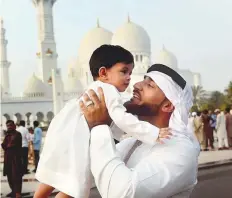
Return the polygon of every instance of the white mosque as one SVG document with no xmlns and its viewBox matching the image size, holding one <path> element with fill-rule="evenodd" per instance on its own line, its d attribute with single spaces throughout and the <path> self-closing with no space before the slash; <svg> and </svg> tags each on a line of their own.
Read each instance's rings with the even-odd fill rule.
<svg viewBox="0 0 232 198">
<path fill-rule="evenodd" d="M 28 80 L 25 87 L 23 88 L 21 96 L 11 96 L 9 77 L 9 68 L 11 64 L 7 58 L 7 41 L 5 38 L 5 30 L 3 26 L 3 19 L 0 20 L 0 62 L 1 82 L 0 86 L 1 100 L 1 124 L 3 125 L 7 119 L 12 119 L 17 122 L 24 118 L 30 126 L 34 120 L 40 121 L 42 125 L 47 125 L 58 111 L 62 108 L 66 101 L 74 97 L 78 97 L 92 80 L 88 64 L 89 59 L 93 51 L 102 44 L 109 44 L 120 45 L 128 50 L 133 54 L 135 61 L 135 67 L 132 76 L 132 85 L 136 82 L 142 80 L 149 66 L 153 63 L 162 63 L 176 70 L 187 80 L 190 85 L 196 86 L 201 85 L 201 77 L 199 73 L 194 73 L 189 70 L 182 70 L 178 69 L 178 61 L 174 54 L 164 47 L 156 57 L 155 61 L 151 61 L 151 45 L 150 38 L 145 29 L 128 18 L 126 22 L 119 27 L 114 33 L 100 26 L 99 21 L 97 22 L 96 26 L 84 35 L 78 50 L 78 56 L 68 66 L 68 75 L 65 81 L 62 81 L 61 73 L 57 66 L 57 56 L 56 46 L 53 29 L 53 13 L 52 15 L 53 6 L 56 0 L 32 0 L 36 8 L 38 20 L 39 39 L 38 44 L 38 50 L 35 54 L 39 65 L 39 74 L 34 73 Z M 130 94 L 131 88 L 128 88 L 127 93 Z"/>
</svg>

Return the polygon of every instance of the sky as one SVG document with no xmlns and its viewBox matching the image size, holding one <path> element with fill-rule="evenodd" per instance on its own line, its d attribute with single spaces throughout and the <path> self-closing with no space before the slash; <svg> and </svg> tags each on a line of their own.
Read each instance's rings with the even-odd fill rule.
<svg viewBox="0 0 232 198">
<path fill-rule="evenodd" d="M 223 91 L 232 78 L 232 0 L 123 0 L 57 0 L 53 8 L 55 39 L 57 44 L 58 61 L 58 65 L 62 70 L 64 77 L 67 73 L 67 66 L 71 59 L 76 58 L 79 46 L 81 40 L 88 31 L 96 26 L 97 17 L 99 18 L 101 26 L 113 32 L 127 21 L 128 12 L 132 21 L 142 26 L 147 32 L 151 39 L 151 49 L 153 61 L 161 49 L 164 44 L 167 49 L 175 54 L 178 60 L 178 67 L 184 69 L 190 69 L 191 71 L 201 73 L 203 88 L 209 91 L 216 90 Z M 0 15 L 4 20 L 4 26 L 6 30 L 6 37 L 8 41 L 8 59 L 11 63 L 10 70 L 10 83 L 12 95 L 19 95 L 23 90 L 28 79 L 33 73 L 38 71 L 36 59 L 38 33 L 36 15 L 36 10 L 31 0 L 0 0 Z"/>
</svg>

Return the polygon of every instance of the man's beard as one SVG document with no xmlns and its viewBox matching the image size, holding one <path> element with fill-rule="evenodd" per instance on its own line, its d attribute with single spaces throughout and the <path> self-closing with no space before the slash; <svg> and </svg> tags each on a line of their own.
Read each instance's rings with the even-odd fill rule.
<svg viewBox="0 0 232 198">
<path fill-rule="evenodd" d="M 130 102 L 126 102 L 124 105 L 126 108 L 128 113 L 130 113 L 134 115 L 143 116 L 153 116 L 157 115 L 159 107 L 159 105 L 153 105 L 152 107 L 145 105 L 140 105 L 134 104 L 129 101 Z"/>
</svg>

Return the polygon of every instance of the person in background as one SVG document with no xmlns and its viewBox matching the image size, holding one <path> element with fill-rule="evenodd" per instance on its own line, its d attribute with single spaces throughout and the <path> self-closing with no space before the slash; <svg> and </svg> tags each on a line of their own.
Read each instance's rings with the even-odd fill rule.
<svg viewBox="0 0 232 198">
<path fill-rule="evenodd" d="M 193 113 L 189 113 L 188 124 L 188 129 L 193 132 L 191 133 L 194 133 L 194 120 L 197 114 L 195 113 L 197 112 L 191 112 Z"/>
<path fill-rule="evenodd" d="M 216 121 L 217 117 L 215 113 L 211 110 L 209 110 L 210 122 L 210 126 L 213 132 L 213 138 L 213 139 L 217 138 L 214 135 L 216 132 L 215 133 Z"/>
<path fill-rule="evenodd" d="M 6 135 L 3 141 L 2 145 L 1 145 L 4 151 L 4 160 L 3 175 L 7 177 L 9 185 L 12 191 L 12 192 L 7 195 L 7 197 L 14 197 L 18 198 L 21 197 L 22 183 L 23 170 L 22 167 L 22 136 L 20 132 L 16 131 L 16 126 L 13 120 L 9 120 L 6 122 L 7 130 Z"/>
<path fill-rule="evenodd" d="M 28 146 L 29 150 L 28 159 L 31 160 L 32 160 L 33 166 L 35 164 L 35 160 L 34 149 L 33 143 L 34 139 L 34 131 L 32 127 L 31 127 L 27 130 L 29 130 L 29 148 Z"/>
<path fill-rule="evenodd" d="M 204 110 L 202 113 L 202 117 L 201 115 L 203 122 L 204 126 L 203 128 L 205 135 L 205 139 L 206 149 L 204 150 L 208 150 L 208 146 L 209 142 L 210 144 L 211 149 L 214 149 L 213 141 L 214 143 L 213 135 L 213 131 L 210 125 L 210 121 L 211 119 L 209 115 L 208 114 L 208 110 Z"/>
<path fill-rule="evenodd" d="M 194 131 L 194 133 L 197 139 L 198 140 L 202 151 L 206 151 L 206 146 L 205 142 L 206 143 L 205 141 L 206 137 L 205 139 L 204 126 L 203 121 L 201 116 L 201 112 L 197 112 L 196 115 L 196 116 L 193 121 Z"/>
<path fill-rule="evenodd" d="M 230 108 L 226 108 L 225 111 L 226 123 L 226 127 L 228 138 L 228 142 L 230 147 L 232 147 L 232 114 L 230 114 Z"/>
<path fill-rule="evenodd" d="M 28 166 L 28 150 L 29 136 L 29 132 L 27 128 L 25 126 L 25 121 L 23 120 L 21 120 L 19 124 L 19 128 L 18 126 L 17 131 L 19 131 L 21 133 L 22 137 L 22 158 L 23 168 L 24 174 L 28 174 L 29 173 Z"/>
<path fill-rule="evenodd" d="M 34 142 L 33 140 L 34 145 L 34 149 L 35 163 L 35 170 L 34 168 L 33 172 L 36 172 L 40 156 L 40 151 L 42 140 L 42 130 L 43 129 L 39 128 L 39 123 L 38 121 L 34 121 L 33 123 L 34 127 Z"/>
<path fill-rule="evenodd" d="M 216 109 L 215 112 L 217 116 L 216 126 L 216 130 L 218 138 L 218 150 L 228 149 L 229 148 L 227 135 L 226 128 L 226 122 L 224 113 L 222 112 L 218 109 Z M 223 143 L 224 141 L 224 145 Z"/>
</svg>

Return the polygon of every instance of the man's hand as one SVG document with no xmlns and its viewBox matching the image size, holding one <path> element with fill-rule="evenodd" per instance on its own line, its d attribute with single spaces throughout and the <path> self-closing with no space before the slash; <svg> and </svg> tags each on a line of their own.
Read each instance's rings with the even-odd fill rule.
<svg viewBox="0 0 232 198">
<path fill-rule="evenodd" d="M 98 88 L 99 98 L 93 90 L 89 90 L 88 92 L 89 96 L 86 94 L 83 95 L 84 101 L 80 101 L 80 107 L 86 119 L 89 126 L 90 130 L 94 127 L 98 125 L 103 125 L 105 124 L 110 125 L 111 121 L 105 102 L 104 94 L 102 88 Z M 88 104 L 87 106 L 84 104 Z"/>
</svg>

